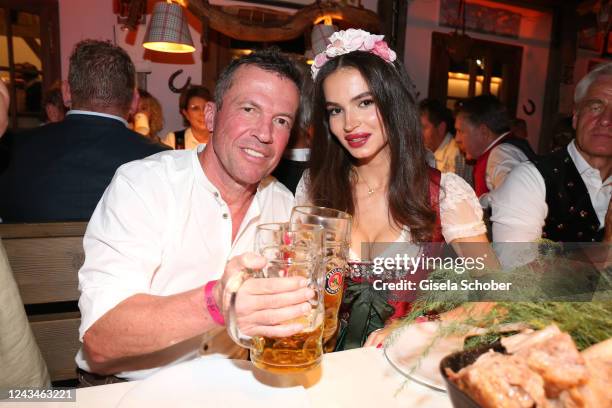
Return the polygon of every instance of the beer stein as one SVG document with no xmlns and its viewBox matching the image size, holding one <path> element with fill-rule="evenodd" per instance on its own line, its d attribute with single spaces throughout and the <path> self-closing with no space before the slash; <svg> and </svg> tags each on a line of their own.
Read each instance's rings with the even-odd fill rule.
<svg viewBox="0 0 612 408">
<path fill-rule="evenodd" d="M 322 341 L 324 310 L 323 297 L 323 278 L 321 264 L 324 249 L 323 228 L 317 225 L 278 223 L 258 225 L 255 238 L 255 251 L 267 259 L 267 265 L 260 270 L 244 270 L 233 276 L 226 286 L 230 296 L 228 315 L 226 319 L 230 337 L 242 347 L 249 348 L 252 362 L 259 368 L 278 373 L 288 373 L 308 370 L 320 364 L 322 353 Z M 296 276 L 306 277 L 309 281 L 308 286 L 315 290 L 315 297 L 309 301 L 311 308 L 309 312 L 287 323 L 300 322 L 304 327 L 301 332 L 287 337 L 276 338 L 261 336 L 250 337 L 241 333 L 236 323 L 235 309 L 236 293 L 244 281 L 251 278 L 279 278 Z"/>
<path fill-rule="evenodd" d="M 325 317 L 323 339 L 325 352 L 334 350 L 338 324 L 338 314 L 343 295 L 344 279 L 348 272 L 348 265 L 347 260 L 351 234 L 352 216 L 345 212 L 325 207 L 307 206 L 295 206 L 292 211 L 290 221 L 294 223 L 302 223 L 319 225 L 324 228 L 325 244 L 325 256 L 323 260 L 324 269 L 323 273 L 325 281 L 324 292 Z"/>
</svg>

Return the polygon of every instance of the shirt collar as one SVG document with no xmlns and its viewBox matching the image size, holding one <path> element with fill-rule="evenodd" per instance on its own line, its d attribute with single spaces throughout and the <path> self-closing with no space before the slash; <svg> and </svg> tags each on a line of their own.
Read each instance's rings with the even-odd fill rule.
<svg viewBox="0 0 612 408">
<path fill-rule="evenodd" d="M 121 122 L 127 127 L 128 127 L 128 122 L 123 118 L 115 115 L 104 113 L 91 111 L 81 110 L 69 110 L 66 115 L 77 114 L 95 116 L 108 118 L 120 121 Z"/>
<path fill-rule="evenodd" d="M 310 152 L 310 148 L 297 148 L 293 149 L 287 149 L 283 155 L 283 157 L 289 160 L 301 162 L 305 162 L 309 160 Z"/>
<path fill-rule="evenodd" d="M 512 133 L 509 131 L 502 134 L 498 137 L 491 143 L 488 146 L 483 152 L 483 154 L 488 151 L 496 145 L 501 139 Z"/>
<path fill-rule="evenodd" d="M 446 145 L 450 143 L 450 142 L 453 137 L 451 133 L 446 133 L 445 137 L 444 138 L 436 150 L 437 151 L 442 150 Z"/>
<path fill-rule="evenodd" d="M 595 172 L 600 179 L 601 175 L 600 171 L 594 168 L 589 164 L 578 150 L 575 144 L 575 138 L 567 145 L 567 150 L 578 172 L 581 176 L 588 172 L 595 174 Z M 604 183 L 602 179 L 602 184 L 605 185 L 612 183 L 612 176 L 609 176 Z"/>
</svg>

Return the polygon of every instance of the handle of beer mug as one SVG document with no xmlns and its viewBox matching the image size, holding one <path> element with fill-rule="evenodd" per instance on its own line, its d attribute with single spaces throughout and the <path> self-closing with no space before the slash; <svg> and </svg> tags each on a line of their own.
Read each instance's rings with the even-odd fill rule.
<svg viewBox="0 0 612 408">
<path fill-rule="evenodd" d="M 243 334 L 238 328 L 236 314 L 236 302 L 237 292 L 244 282 L 253 276 L 255 271 L 249 268 L 244 268 L 229 278 L 229 279 L 225 287 L 225 292 L 223 296 L 224 309 L 226 313 L 225 317 L 228 335 L 237 344 L 245 348 L 250 348 L 252 345 L 252 338 Z"/>
</svg>

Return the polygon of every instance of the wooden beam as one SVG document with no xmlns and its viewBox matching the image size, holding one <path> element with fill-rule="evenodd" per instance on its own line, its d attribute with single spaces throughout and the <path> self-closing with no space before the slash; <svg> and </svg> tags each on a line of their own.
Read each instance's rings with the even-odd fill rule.
<svg viewBox="0 0 612 408">
<path fill-rule="evenodd" d="M 13 37 L 32 38 L 40 38 L 40 31 L 39 26 L 29 25 L 11 24 L 12 33 Z M 0 24 L 0 35 L 7 36 L 7 32 L 8 32 L 7 28 L 5 24 Z"/>
<path fill-rule="evenodd" d="M 293 15 L 289 17 L 284 24 L 248 23 L 244 22 L 239 18 L 210 5 L 207 0 L 185 0 L 186 5 L 190 12 L 200 18 L 205 17 L 209 19 L 211 28 L 231 38 L 248 41 L 269 42 L 287 41 L 301 36 L 313 23 L 316 18 L 324 14 L 331 15 L 334 19 L 352 22 L 354 26 L 373 32 L 380 32 L 380 21 L 377 14 L 369 10 L 350 6 L 341 6 L 336 4 L 324 3 L 319 6 L 315 4 L 302 8 Z"/>
<path fill-rule="evenodd" d="M 23 37 L 23 39 L 28 46 L 37 57 L 40 60 L 42 60 L 42 48 L 34 38 L 28 37 Z"/>
</svg>

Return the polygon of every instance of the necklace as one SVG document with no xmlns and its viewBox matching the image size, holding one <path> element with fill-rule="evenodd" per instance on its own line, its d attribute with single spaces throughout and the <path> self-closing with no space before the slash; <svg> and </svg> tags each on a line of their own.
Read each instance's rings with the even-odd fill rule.
<svg viewBox="0 0 612 408">
<path fill-rule="evenodd" d="M 376 189 L 371 187 L 367 181 L 363 178 L 357 170 L 355 170 L 357 173 L 359 179 L 363 181 L 367 188 L 367 196 L 370 197 L 376 192 Z"/>
</svg>

